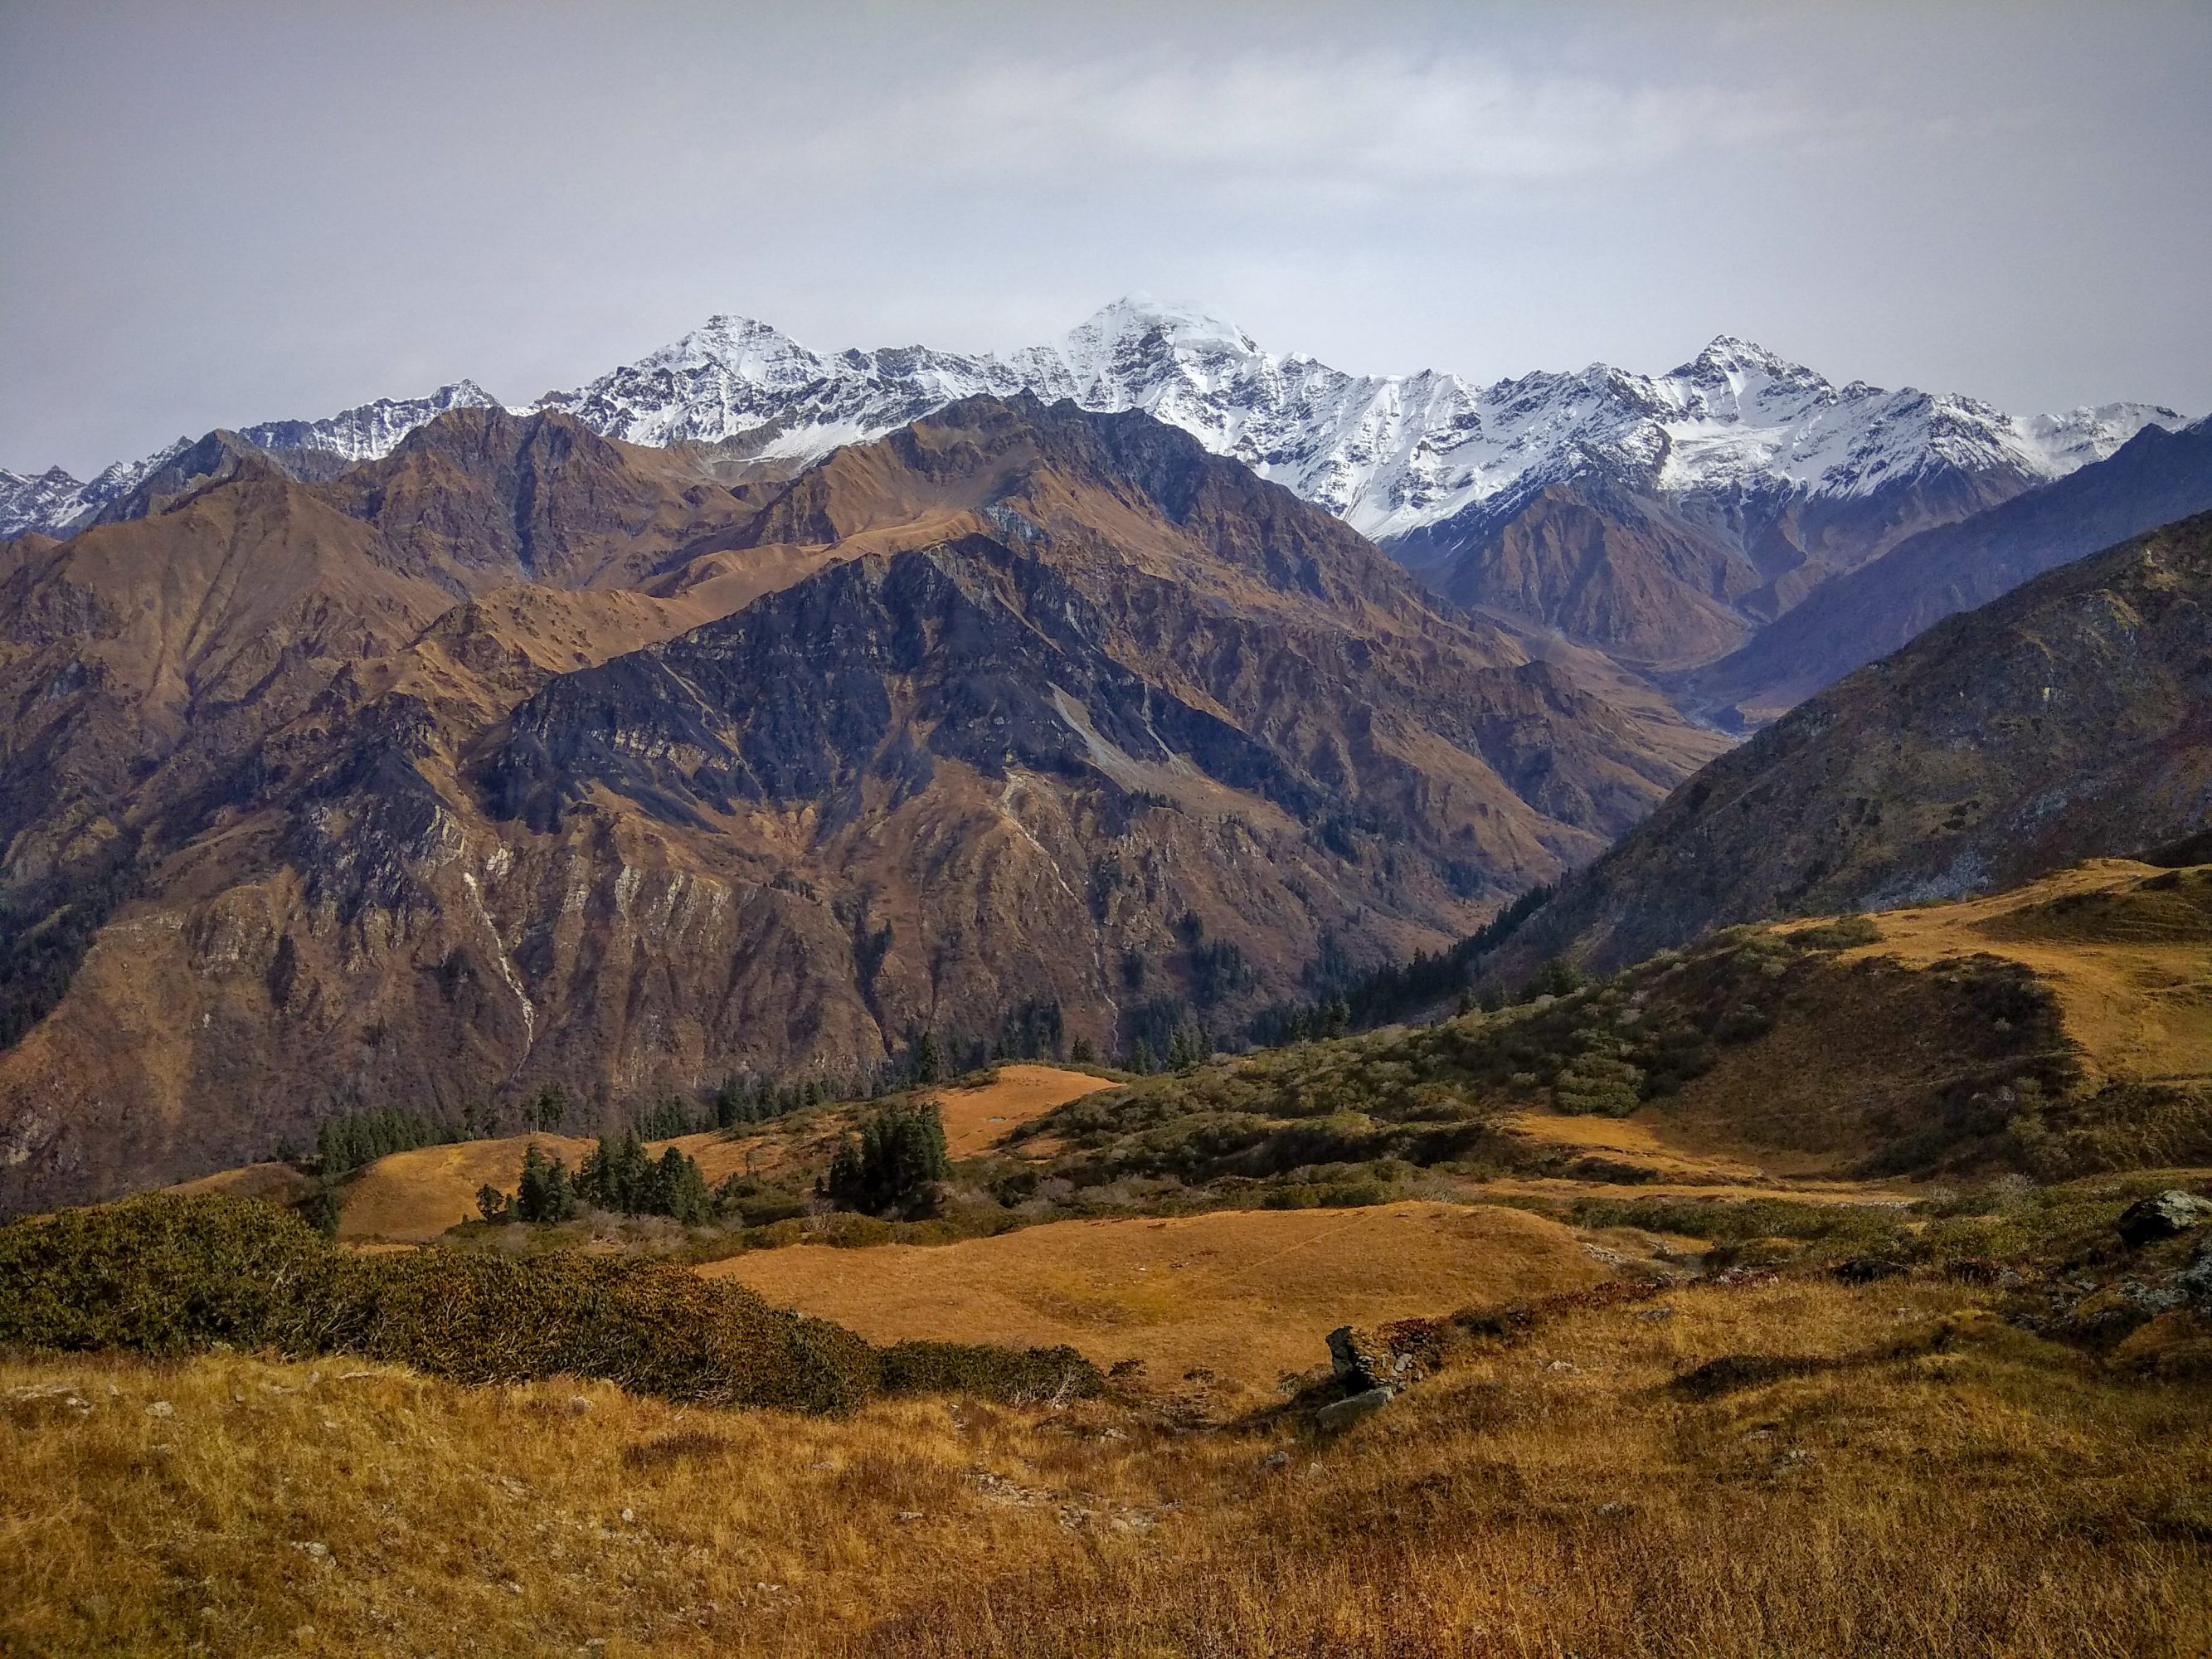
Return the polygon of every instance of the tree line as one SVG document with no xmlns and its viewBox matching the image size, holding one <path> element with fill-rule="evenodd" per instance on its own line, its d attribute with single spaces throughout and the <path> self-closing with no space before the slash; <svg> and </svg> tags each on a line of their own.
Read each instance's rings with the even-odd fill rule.
<svg viewBox="0 0 2212 1659">
<path fill-rule="evenodd" d="M 634 1131 L 617 1137 L 601 1137 L 572 1176 L 562 1158 L 546 1156 L 534 1143 L 526 1149 L 516 1190 L 509 1194 L 486 1182 L 477 1193 L 479 1212 L 486 1221 L 550 1224 L 569 1219 L 588 1206 L 629 1216 L 659 1215 L 691 1225 L 711 1219 L 717 1208 L 717 1195 L 711 1192 L 696 1160 L 672 1145 L 656 1159 L 647 1152 Z"/>
<path fill-rule="evenodd" d="M 696 1159 L 671 1145 L 656 1158 L 647 1152 L 634 1131 L 617 1137 L 601 1137 L 573 1174 L 561 1158 L 549 1155 L 534 1143 L 526 1148 L 516 1186 L 511 1192 L 485 1182 L 477 1192 L 478 1212 L 486 1222 L 550 1224 L 574 1218 L 588 1207 L 628 1216 L 665 1216 L 690 1225 L 715 1220 L 736 1206 L 744 1194 L 744 1178 L 734 1176 L 711 1189 Z M 841 1209 L 912 1218 L 934 1212 L 951 1170 L 940 1110 L 934 1101 L 906 1101 L 871 1111 L 854 1132 L 847 1133 L 816 1188 L 817 1197 Z"/>
</svg>

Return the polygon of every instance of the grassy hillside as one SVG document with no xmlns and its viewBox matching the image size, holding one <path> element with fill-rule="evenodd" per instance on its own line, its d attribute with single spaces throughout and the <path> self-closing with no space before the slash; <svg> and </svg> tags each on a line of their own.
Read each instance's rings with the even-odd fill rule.
<svg viewBox="0 0 2212 1659">
<path fill-rule="evenodd" d="M 2039 1176 L 2212 1160 L 2212 867 L 2172 872 L 2111 861 L 1977 904 L 1817 924 L 1729 930 L 1603 980 L 1514 1007 L 1263 1053 L 1083 1098 L 1017 1133 L 1016 1146 L 1044 1144 L 1055 1175 L 1080 1185 L 1142 1179 L 1222 1188 L 1271 1182 L 1273 1202 L 1370 1186 L 1410 1164 L 1481 1178 L 1526 1173 L 1683 1178 L 1685 1154 L 1733 1156 L 1741 1173 L 1873 1176 L 2016 1170 Z M 1559 1115 L 1634 1120 L 1633 1135 L 1560 1130 Z"/>
<path fill-rule="evenodd" d="M 1409 1026 L 1267 1048 L 1139 1079 L 1021 1063 L 913 1094 L 939 1107 L 954 1168 L 927 1220 L 822 1213 L 815 1188 L 843 1139 L 882 1103 L 823 1103 L 763 1122 L 647 1144 L 653 1157 L 673 1146 L 731 1195 L 710 1224 L 588 1216 L 526 1242 L 714 1256 L 801 1242 L 932 1244 L 1067 1219 L 1495 1198 L 1560 1201 L 1629 1192 L 1903 1202 L 1930 1182 L 2212 1164 L 2212 870 L 2100 860 L 1993 897 L 1865 916 L 1732 929 L 1593 983 L 1568 975 L 1519 1003 Z M 421 1147 L 377 1159 L 337 1186 L 342 1240 L 423 1243 L 460 1225 L 483 1243 L 526 1240 L 475 1224 L 478 1187 L 513 1188 L 528 1145 L 578 1165 L 591 1143 L 545 1134 Z M 191 1185 L 288 1200 L 313 1193 L 313 1182 L 279 1165 L 258 1165 Z"/>
<path fill-rule="evenodd" d="M 878 1402 L 831 1419 L 700 1409 L 568 1379 L 467 1389 L 393 1365 L 213 1354 L 168 1364 L 79 1354 L 0 1359 L 0 1573 L 18 1589 L 0 1606 L 0 1649 L 50 1656 L 136 1653 L 763 1655 L 942 1656 L 1578 1654 L 1589 1659 L 1767 1659 L 1776 1655 L 2052 1659 L 2194 1652 L 2212 1638 L 2212 1439 L 2203 1432 L 2212 1322 L 2183 1310 L 2091 1334 L 2123 1278 L 2157 1280 L 2188 1245 L 2127 1253 L 2111 1243 L 2123 1195 L 2093 1189 L 1927 1222 L 1957 1243 L 2005 1241 L 2024 1282 L 2011 1289 L 1929 1268 L 1863 1285 L 1819 1274 L 1757 1275 L 1468 1316 L 1437 1370 L 1378 1416 L 1333 1437 L 1288 1405 L 1216 1429 L 1179 1428 L 1172 1399 L 1143 1389 L 1053 1409 L 945 1398 Z"/>
<path fill-rule="evenodd" d="M 1041 1066 L 935 1090 L 957 1158 L 938 1218 L 907 1224 L 848 1214 L 687 1229 L 665 1220 L 468 1228 L 422 1249 L 363 1255 L 242 1197 L 171 1197 L 23 1223 L 0 1233 L 0 1652 L 944 1656 L 1581 1656 L 1587 1659 L 2164 1656 L 2212 1644 L 2212 1229 L 2130 1243 L 2115 1225 L 2131 1203 L 2164 1187 L 2212 1194 L 2204 1079 L 2212 870 L 2100 863 L 1973 903 L 1729 932 L 1591 985 L 1558 979 L 1523 1004 L 1119 1081 Z M 832 1104 L 682 1144 L 769 1201 L 802 1193 L 863 1105 Z M 435 1224 L 480 1158 L 520 1159 L 520 1140 L 423 1148 L 373 1162 L 344 1191 Z M 1349 1322 L 1407 1386 L 1377 1415 L 1332 1431 L 1329 1331 Z M 200 1249 L 170 1224 L 123 1249 L 112 1234 L 210 1204 L 231 1220 Z M 285 1203 L 304 1178 L 264 1164 L 217 1183 Z"/>
</svg>

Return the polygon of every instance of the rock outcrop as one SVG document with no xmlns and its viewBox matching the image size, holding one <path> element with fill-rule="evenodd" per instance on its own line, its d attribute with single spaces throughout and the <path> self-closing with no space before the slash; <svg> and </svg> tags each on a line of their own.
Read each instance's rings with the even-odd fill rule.
<svg viewBox="0 0 2212 1659">
<path fill-rule="evenodd" d="M 2132 1249 L 2181 1235 L 2212 1222 L 2212 1200 L 2172 1188 L 2137 1201 L 2123 1212 L 2116 1224 L 2122 1240 Z"/>
</svg>

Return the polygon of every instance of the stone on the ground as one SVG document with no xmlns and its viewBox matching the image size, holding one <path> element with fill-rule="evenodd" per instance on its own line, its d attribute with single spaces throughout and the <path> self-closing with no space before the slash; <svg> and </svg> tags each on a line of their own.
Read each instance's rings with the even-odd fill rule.
<svg viewBox="0 0 2212 1659">
<path fill-rule="evenodd" d="M 2178 1189 L 2168 1189 L 2137 1201 L 2123 1212 L 2117 1224 L 2119 1235 L 2126 1244 L 2136 1248 L 2184 1233 L 2212 1219 L 2212 1201 Z"/>
<path fill-rule="evenodd" d="M 1316 1426 L 1326 1432 L 1337 1432 L 1379 1411 L 1395 1397 L 1395 1391 L 1388 1386 L 1377 1386 L 1323 1407 L 1316 1415 Z"/>
<path fill-rule="evenodd" d="M 2173 1277 L 2171 1282 L 2188 1300 L 2212 1310 L 2212 1233 L 2209 1233 L 2198 1243 L 2188 1265 Z"/>
<path fill-rule="evenodd" d="M 1384 1385 L 1389 1375 L 1389 1355 L 1363 1334 L 1348 1325 L 1332 1330 L 1327 1337 L 1335 1378 L 1348 1387 L 1364 1390 Z"/>
</svg>

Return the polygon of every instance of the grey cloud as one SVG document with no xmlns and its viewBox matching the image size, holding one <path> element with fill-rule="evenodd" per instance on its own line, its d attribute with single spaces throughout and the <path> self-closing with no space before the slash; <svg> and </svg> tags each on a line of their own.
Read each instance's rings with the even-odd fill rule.
<svg viewBox="0 0 2212 1659">
<path fill-rule="evenodd" d="M 764 316 L 816 347 L 917 343 L 1006 349 L 1065 327 L 1115 294 L 1139 287 L 1221 308 L 1267 344 L 1368 372 L 1448 368 L 1476 380 L 1598 360 L 1663 370 L 1720 331 L 1756 337 L 1834 376 L 1968 392 L 2021 411 L 2126 397 L 2212 409 L 2212 9 L 2140 0 L 2100 7 L 1954 0 L 1915 5 L 1246 3 L 625 4 L 309 7 L 246 0 L 112 0 L 69 7 L 0 6 L 0 465 L 88 470 L 213 425 L 313 414 L 469 375 L 511 400 L 580 382 L 723 310 Z"/>
</svg>

